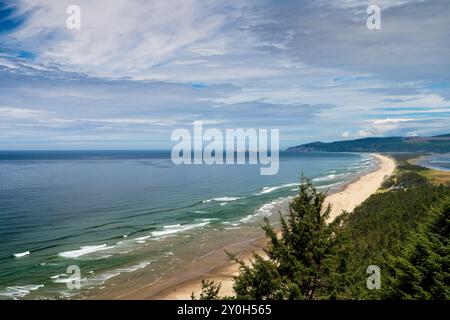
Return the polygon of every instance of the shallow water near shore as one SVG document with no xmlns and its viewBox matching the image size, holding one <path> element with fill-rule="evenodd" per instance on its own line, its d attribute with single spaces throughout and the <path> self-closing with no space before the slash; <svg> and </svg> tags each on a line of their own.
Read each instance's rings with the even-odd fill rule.
<svg viewBox="0 0 450 320">
<path fill-rule="evenodd" d="M 284 198 L 295 195 L 299 175 L 302 171 L 322 190 L 334 190 L 375 166 L 376 160 L 369 154 L 331 153 L 281 153 L 279 174 L 272 176 L 260 176 L 258 166 L 244 165 L 202 166 L 187 165 L 179 166 L 172 164 L 169 152 L 98 152 L 0 152 L 0 299 L 67 298 L 81 298 L 112 287 L 116 283 L 125 281 L 142 273 L 156 281 L 167 274 L 175 272 L 188 261 L 210 254 L 232 240 L 249 239 L 260 234 L 259 225 L 263 216 L 271 216 Z M 82 290 L 68 290 L 66 285 L 69 280 L 66 270 L 69 265 L 79 265 L 82 277 Z"/>
<path fill-rule="evenodd" d="M 428 168 L 437 170 L 450 171 L 450 153 L 447 153 L 443 154 L 434 154 L 426 156 L 420 157 L 416 162 L 417 164 Z"/>
</svg>

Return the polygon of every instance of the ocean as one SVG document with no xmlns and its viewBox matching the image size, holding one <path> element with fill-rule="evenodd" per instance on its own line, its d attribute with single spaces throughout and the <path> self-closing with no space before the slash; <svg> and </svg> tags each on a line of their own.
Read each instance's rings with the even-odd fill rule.
<svg viewBox="0 0 450 320">
<path fill-rule="evenodd" d="M 106 290 L 117 278 L 143 271 L 157 279 L 166 272 L 206 251 L 202 250 L 185 249 L 188 243 L 201 243 L 204 234 L 214 232 L 223 235 L 241 228 L 259 228 L 262 217 L 271 215 L 275 204 L 282 199 L 296 194 L 298 181 L 302 172 L 322 191 L 335 190 L 362 173 L 372 170 L 377 162 L 371 154 L 339 153 L 280 153 L 280 171 L 275 176 L 261 176 L 257 165 L 174 165 L 167 151 L 2 151 L 0 155 L 0 299 L 63 299 L 84 297 L 97 290 Z M 81 272 L 81 289 L 69 290 L 66 284 L 72 280 L 67 273 L 68 266 L 76 266 Z M 210 242 L 204 245 L 209 250 L 214 247 Z"/>
</svg>

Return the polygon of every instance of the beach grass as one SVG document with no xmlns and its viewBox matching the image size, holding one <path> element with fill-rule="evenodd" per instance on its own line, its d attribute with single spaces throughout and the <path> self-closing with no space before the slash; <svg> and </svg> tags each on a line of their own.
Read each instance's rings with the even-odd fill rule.
<svg viewBox="0 0 450 320">
<path fill-rule="evenodd" d="M 450 172 L 446 171 L 442 171 L 438 170 L 429 169 L 421 173 L 424 177 L 426 177 L 431 183 L 436 184 L 450 184 Z"/>
<path fill-rule="evenodd" d="M 412 173 L 420 175 L 427 179 L 431 183 L 437 185 L 441 184 L 446 185 L 450 184 L 450 172 L 441 170 L 432 169 L 421 166 L 417 164 L 418 160 L 425 154 L 391 154 L 390 156 L 396 161 L 397 165 L 395 170 L 392 176 L 398 177 L 406 173 Z M 382 187 L 378 192 L 384 192 L 388 190 Z"/>
</svg>

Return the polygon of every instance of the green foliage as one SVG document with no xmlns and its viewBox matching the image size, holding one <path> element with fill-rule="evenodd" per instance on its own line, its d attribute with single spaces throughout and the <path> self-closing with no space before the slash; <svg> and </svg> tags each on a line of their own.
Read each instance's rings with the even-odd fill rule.
<svg viewBox="0 0 450 320">
<path fill-rule="evenodd" d="M 324 298 L 328 293 L 327 288 L 332 286 L 330 279 L 331 271 L 335 265 L 334 249 L 338 243 L 335 235 L 339 228 L 340 219 L 331 224 L 325 224 L 331 210 L 330 206 L 324 207 L 325 194 L 318 192 L 307 178 L 302 177 L 299 187 L 299 193 L 291 202 L 287 218 L 280 216 L 281 234 L 279 237 L 266 218 L 263 228 L 269 240 L 269 244 L 265 251 L 267 259 L 255 254 L 250 267 L 240 261 L 240 275 L 236 277 L 234 287 L 238 298 L 257 299 L 303 299 Z"/>
<path fill-rule="evenodd" d="M 255 255 L 253 263 L 248 266 L 241 262 L 241 273 L 236 279 L 234 288 L 239 299 L 379 299 L 387 298 L 396 299 L 447 299 L 449 282 L 448 213 L 448 205 L 443 212 L 447 215 L 445 219 L 440 215 L 436 223 L 427 222 L 430 216 L 436 216 L 431 208 L 450 196 L 450 187 L 429 185 L 411 185 L 407 188 L 398 188 L 385 193 L 375 194 L 354 210 L 352 214 L 345 213 L 331 224 L 324 224 L 330 208 L 323 208 L 324 195 L 316 191 L 309 181 L 303 179 L 299 189 L 299 194 L 291 203 L 290 212 L 286 219 L 281 218 L 281 235 L 277 235 L 266 219 L 264 229 L 271 242 L 266 250 L 267 259 Z M 367 275 L 366 270 L 369 265 L 378 265 L 382 272 L 382 290 L 368 290 L 366 286 Z M 409 238 L 416 239 L 414 243 Z M 430 230 L 439 230 L 434 233 Z"/>
<path fill-rule="evenodd" d="M 381 188 L 385 189 L 389 189 L 395 186 L 396 182 L 396 176 L 392 175 L 387 178 L 384 179 L 382 183 Z"/>
<path fill-rule="evenodd" d="M 265 260 L 260 256 L 254 253 L 253 258 L 253 262 L 251 266 L 245 265 L 242 261 L 238 261 L 240 264 L 240 275 L 235 280 L 234 288 L 237 294 L 237 299 L 256 299 L 258 300 L 267 299 L 271 300 L 284 298 L 284 285 L 282 279 L 282 277 L 278 271 L 275 261 Z"/>
<path fill-rule="evenodd" d="M 221 284 L 214 284 L 214 281 L 204 280 L 202 280 L 202 290 L 200 294 L 200 300 L 215 300 L 219 299 L 219 292 L 221 288 Z M 195 300 L 196 298 L 194 293 L 193 292 L 190 299 Z"/>
<path fill-rule="evenodd" d="M 400 170 L 412 171 L 421 172 L 429 170 L 430 169 L 417 165 L 411 164 L 406 162 L 406 163 L 399 165 L 398 168 Z"/>
<path fill-rule="evenodd" d="M 382 271 L 388 268 L 387 263 L 389 256 L 398 256 L 403 252 L 400 244 L 405 243 L 411 234 L 415 233 L 424 222 L 429 214 L 429 208 L 446 198 L 450 193 L 450 188 L 441 186 L 426 185 L 405 189 L 397 189 L 384 193 L 374 194 L 361 205 L 355 209 L 353 213 L 349 215 L 344 228 L 338 236 L 347 242 L 345 248 L 349 252 L 343 278 L 348 282 L 338 289 L 337 298 L 377 299 L 382 297 L 377 290 L 367 290 L 366 285 L 367 274 L 365 269 L 370 265 L 378 265 Z"/>
<path fill-rule="evenodd" d="M 450 186 L 428 184 L 412 167 L 411 171 L 399 170 L 398 175 L 385 184 L 393 188 L 388 192 L 373 194 L 350 214 L 345 212 L 330 224 L 325 223 L 331 208 L 324 206 L 325 194 L 318 192 L 307 178 L 301 177 L 298 195 L 291 201 L 289 213 L 286 217 L 280 216 L 281 230 L 278 234 L 266 218 L 263 228 L 269 240 L 264 257 L 254 254 L 251 264 L 247 265 L 233 257 L 240 265 L 240 274 L 235 279 L 234 287 L 238 299 L 427 299 L 448 300 L 450 295 L 450 217 Z M 381 268 L 382 290 L 368 290 L 366 286 L 367 275 L 366 270 L 369 265 L 377 265 Z M 220 287 L 206 281 L 199 299 L 217 299 Z"/>
<path fill-rule="evenodd" d="M 387 189 L 394 188 L 405 188 L 421 186 L 425 185 L 429 183 L 428 179 L 422 174 L 430 171 L 430 169 L 420 166 L 411 164 L 407 161 L 410 160 L 412 156 L 410 155 L 396 155 L 395 157 L 398 164 L 397 169 L 397 174 L 391 176 L 383 181 L 382 188 Z"/>
<path fill-rule="evenodd" d="M 450 298 L 450 244 L 449 240 L 450 232 L 450 197 L 443 204 L 432 210 L 427 220 L 420 228 L 418 232 L 412 235 L 402 247 L 400 256 L 389 256 L 387 283 L 383 292 L 383 297 L 390 299 L 424 299 L 447 300 Z"/>
<path fill-rule="evenodd" d="M 306 152 L 310 151 L 331 152 L 382 152 L 407 153 L 430 152 L 434 152 L 441 153 L 450 152 L 450 139 L 447 135 L 440 137 L 378 137 L 357 139 L 353 140 L 337 141 L 329 143 L 317 142 L 310 143 L 288 148 L 289 151 L 295 151 Z"/>
<path fill-rule="evenodd" d="M 404 172 L 400 174 L 399 174 L 396 181 L 396 185 L 403 188 L 422 186 L 428 184 L 428 180 L 423 176 L 415 172 Z"/>
<path fill-rule="evenodd" d="M 390 153 L 389 156 L 393 158 L 397 162 L 398 166 L 406 165 L 409 164 L 409 161 L 413 160 L 421 156 L 425 156 L 428 154 L 426 153 Z M 427 168 L 422 167 L 425 169 Z"/>
</svg>

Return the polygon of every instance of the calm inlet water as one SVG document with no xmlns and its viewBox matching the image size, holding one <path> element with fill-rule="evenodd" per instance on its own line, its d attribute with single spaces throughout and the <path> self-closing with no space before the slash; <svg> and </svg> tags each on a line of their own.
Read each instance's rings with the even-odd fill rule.
<svg viewBox="0 0 450 320">
<path fill-rule="evenodd" d="M 92 289 L 100 290 L 105 282 L 121 274 L 144 270 L 155 273 L 156 278 L 167 265 L 179 241 L 197 236 L 202 230 L 215 229 L 227 230 L 235 229 L 260 220 L 262 216 L 271 214 L 271 208 L 280 198 L 294 195 L 299 175 L 302 171 L 324 190 L 343 184 L 362 172 L 371 170 L 376 161 L 371 155 L 326 153 L 281 154 L 279 174 L 272 176 L 261 176 L 257 165 L 178 166 L 171 163 L 169 152 L 97 152 L 0 152 L 0 299 L 65 298 L 81 293 L 67 288 L 66 267 L 77 264 L 82 270 L 83 294 Z"/>
<path fill-rule="evenodd" d="M 446 153 L 444 154 L 434 154 L 420 158 L 418 162 L 419 165 L 433 169 L 440 170 L 450 171 L 450 153 Z"/>
</svg>

